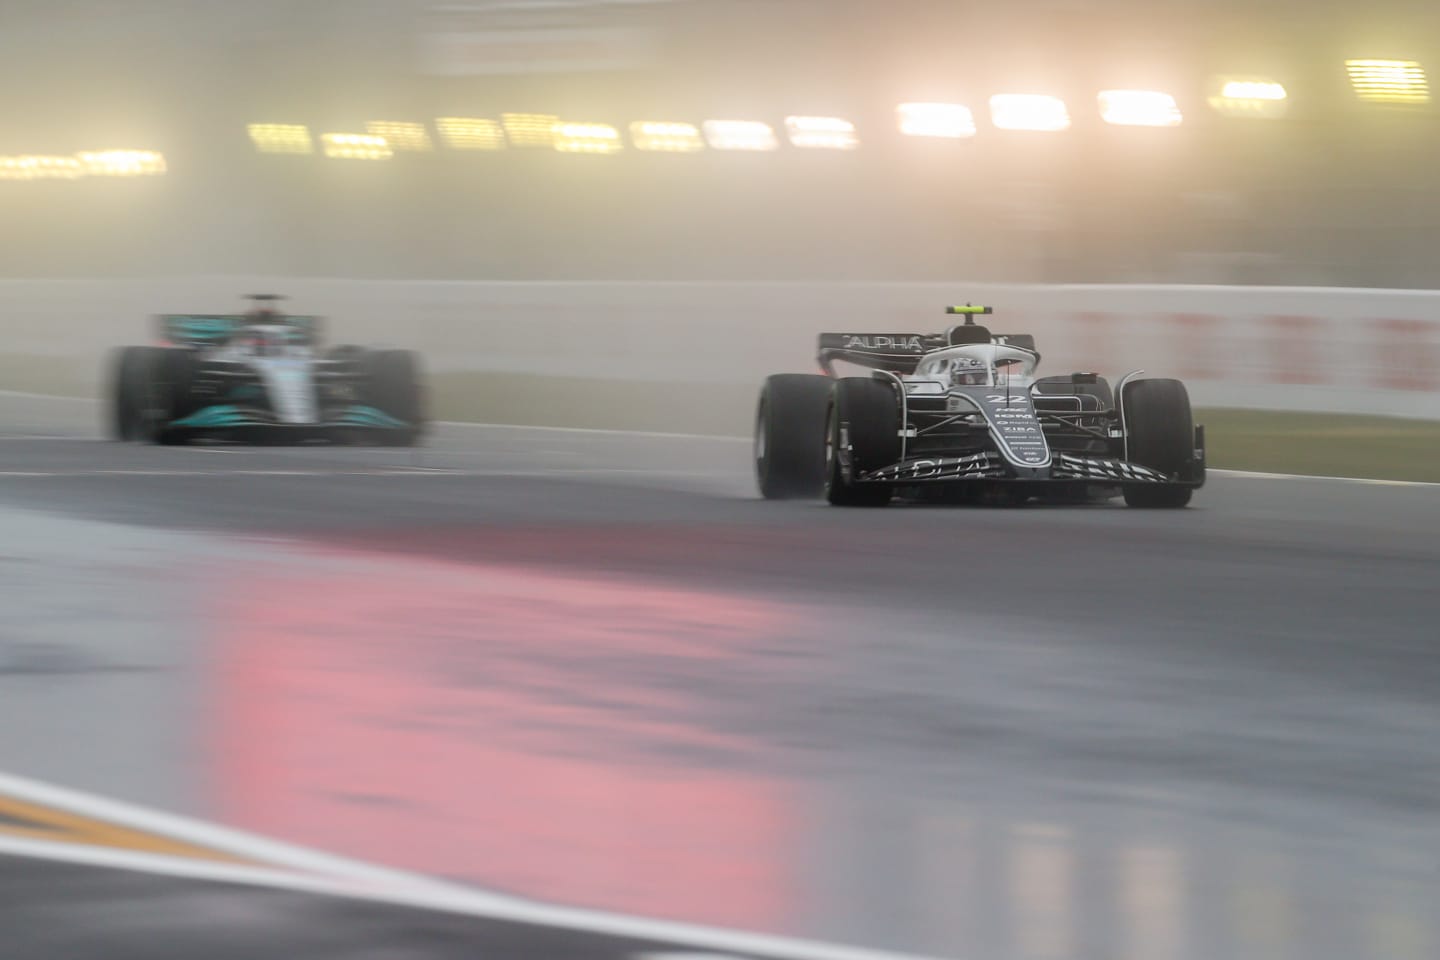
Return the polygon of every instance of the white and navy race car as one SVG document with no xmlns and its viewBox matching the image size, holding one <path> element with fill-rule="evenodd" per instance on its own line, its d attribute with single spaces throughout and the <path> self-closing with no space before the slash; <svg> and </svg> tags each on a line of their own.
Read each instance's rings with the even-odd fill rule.
<svg viewBox="0 0 1440 960">
<path fill-rule="evenodd" d="M 819 362 L 826 375 L 787 374 L 769 377 L 762 391 L 756 418 L 754 453 L 760 492 L 768 499 L 824 497 L 837 506 L 879 506 L 898 495 L 918 499 L 1020 503 L 1031 498 L 1092 499 L 1122 495 L 1131 507 L 1183 508 L 1206 479 L 1204 429 L 1194 424 L 1188 393 L 1179 380 L 1141 378 L 1142 370 L 1123 376 L 1115 388 L 1093 372 L 1036 378 L 1040 356 L 1031 335 L 995 335 L 973 320 L 993 310 L 969 305 L 946 310 L 967 320 L 938 335 L 908 334 L 824 333 L 819 337 Z M 871 369 L 868 376 L 836 377 L 833 364 L 840 361 Z"/>
<path fill-rule="evenodd" d="M 273 307 L 276 295 L 255 295 L 256 307 L 243 315 L 194 314 L 158 316 L 159 345 L 122 347 L 112 358 L 110 385 L 110 427 L 113 438 L 177 445 L 198 438 L 220 438 L 258 442 L 324 441 L 409 446 L 424 434 L 425 416 L 418 354 L 407 350 L 371 350 L 346 345 L 323 351 L 319 343 L 319 318 L 278 313 Z"/>
</svg>

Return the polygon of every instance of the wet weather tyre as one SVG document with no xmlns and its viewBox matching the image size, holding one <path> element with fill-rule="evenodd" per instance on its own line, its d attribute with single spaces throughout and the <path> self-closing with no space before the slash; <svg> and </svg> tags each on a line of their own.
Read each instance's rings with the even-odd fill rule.
<svg viewBox="0 0 1440 960">
<path fill-rule="evenodd" d="M 764 499 L 818 499 L 823 492 L 825 481 L 825 440 L 826 414 L 832 380 L 824 375 L 782 374 L 767 378 L 759 396 L 754 431 L 754 459 L 758 486 Z"/>
<path fill-rule="evenodd" d="M 1194 458 L 1195 434 L 1192 412 L 1187 390 L 1181 381 L 1170 379 L 1139 380 L 1125 386 L 1123 399 L 1125 422 L 1128 433 L 1128 460 L 1173 475 L 1185 472 Z M 1123 497 L 1128 506 L 1141 508 L 1172 509 L 1185 507 L 1190 502 L 1193 491 L 1190 486 L 1170 484 L 1126 486 Z"/>
<path fill-rule="evenodd" d="M 121 442 L 134 440 L 138 438 L 137 383 L 145 347 L 123 347 L 113 352 L 108 373 L 106 432 L 110 438 Z"/>
<path fill-rule="evenodd" d="M 406 350 L 383 350 L 365 353 L 359 359 L 363 377 L 362 398 L 365 403 L 404 423 L 404 427 L 384 431 L 379 440 L 383 446 L 415 446 L 424 433 L 425 415 L 420 362 L 417 352 Z"/>
<path fill-rule="evenodd" d="M 189 416 L 199 408 L 195 400 L 196 358 L 192 351 L 179 348 L 142 348 L 144 351 L 138 396 L 141 402 L 140 415 L 137 420 L 141 438 L 158 445 L 183 445 L 189 442 L 189 433 L 170 427 L 175 422 Z"/>
<path fill-rule="evenodd" d="M 877 483 L 855 483 L 855 478 L 866 472 L 894 465 L 900 458 L 900 406 L 895 390 L 888 384 L 875 379 L 855 377 L 834 381 L 827 413 L 825 495 L 830 505 L 872 507 L 888 505 L 893 495 L 892 485 Z"/>
</svg>

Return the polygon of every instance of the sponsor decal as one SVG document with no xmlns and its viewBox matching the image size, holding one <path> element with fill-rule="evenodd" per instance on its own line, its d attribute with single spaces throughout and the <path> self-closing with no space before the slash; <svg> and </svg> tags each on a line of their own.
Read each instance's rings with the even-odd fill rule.
<svg viewBox="0 0 1440 960">
<path fill-rule="evenodd" d="M 1173 314 L 1170 319 L 1178 347 L 1177 356 L 1179 365 L 1178 372 L 1183 379 L 1208 380 L 1224 379 L 1224 362 L 1221 354 L 1222 334 L 1225 322 L 1218 316 L 1194 313 Z"/>
<path fill-rule="evenodd" d="M 1051 463 L 1050 452 L 1027 392 L 993 393 L 974 396 L 991 428 L 992 435 L 1005 458 L 1018 467 L 1045 467 Z"/>
<path fill-rule="evenodd" d="M 1377 352 L 1380 365 L 1378 384 L 1382 389 L 1420 391 L 1433 391 L 1440 387 L 1440 324 L 1425 320 L 1383 319 L 1374 322 L 1380 333 L 1377 339 Z"/>
<path fill-rule="evenodd" d="M 844 349 L 880 351 L 895 353 L 923 353 L 924 349 L 921 336 L 915 335 L 847 335 L 843 336 Z"/>
<path fill-rule="evenodd" d="M 1057 456 L 1054 475 L 1058 478 L 1162 482 L 1169 482 L 1172 478 L 1161 472 L 1142 465 L 1116 459 L 1083 457 L 1062 453 Z"/>
<path fill-rule="evenodd" d="M 866 480 L 901 482 L 919 482 L 941 480 L 976 479 L 1003 477 L 1004 472 L 996 456 L 987 451 L 962 457 L 925 458 L 908 461 L 878 470 L 866 476 Z"/>
<path fill-rule="evenodd" d="M 1327 366 L 1321 356 L 1320 345 L 1326 342 L 1325 330 L 1327 323 L 1317 318 L 1302 316 L 1273 316 L 1265 318 L 1270 356 L 1269 379 L 1276 383 L 1288 385 L 1310 385 L 1328 382 Z"/>
</svg>

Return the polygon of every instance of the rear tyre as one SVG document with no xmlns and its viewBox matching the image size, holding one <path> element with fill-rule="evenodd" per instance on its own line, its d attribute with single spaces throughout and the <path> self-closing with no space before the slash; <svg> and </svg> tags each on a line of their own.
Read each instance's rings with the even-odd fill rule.
<svg viewBox="0 0 1440 960">
<path fill-rule="evenodd" d="M 832 388 L 827 416 L 825 460 L 826 464 L 825 496 L 829 503 L 838 506 L 876 507 L 888 504 L 893 497 L 893 485 L 880 483 L 856 483 L 855 479 L 866 472 L 894 465 L 900 458 L 900 407 L 894 388 L 876 379 L 856 377 L 836 380 Z"/>
<path fill-rule="evenodd" d="M 113 440 L 124 442 L 137 439 L 137 381 L 145 348 L 132 346 L 118 349 L 112 353 L 108 374 L 106 433 Z"/>
<path fill-rule="evenodd" d="M 1181 381 L 1170 379 L 1153 379 L 1132 382 L 1124 388 L 1124 406 L 1125 424 L 1128 431 L 1128 460 L 1173 475 L 1183 473 L 1194 458 L 1195 436 L 1192 412 L 1187 390 Z M 1167 484 L 1126 486 L 1123 496 L 1128 506 L 1141 508 L 1172 509 L 1186 507 L 1194 493 L 1190 486 Z"/>
<path fill-rule="evenodd" d="M 767 378 L 759 396 L 754 433 L 754 454 L 757 483 L 764 499 L 816 499 L 822 494 L 825 483 L 825 438 L 826 414 L 832 380 L 822 375 L 782 374 Z"/>
<path fill-rule="evenodd" d="M 358 359 L 363 374 L 361 393 L 363 402 L 404 423 L 404 427 L 385 431 L 378 441 L 384 446 L 414 446 L 424 433 L 425 419 L 419 356 L 412 350 L 384 350 L 365 353 Z"/>
</svg>

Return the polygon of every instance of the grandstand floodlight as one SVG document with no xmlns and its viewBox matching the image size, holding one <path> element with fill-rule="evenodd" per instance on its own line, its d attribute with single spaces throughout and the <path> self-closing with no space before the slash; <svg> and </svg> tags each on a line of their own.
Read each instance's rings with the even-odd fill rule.
<svg viewBox="0 0 1440 960">
<path fill-rule="evenodd" d="M 855 124 L 839 117 L 791 116 L 785 120 L 788 137 L 793 146 L 804 149 L 853 150 L 860 146 Z"/>
<path fill-rule="evenodd" d="M 314 144 L 308 127 L 302 124 L 252 123 L 247 125 L 247 132 L 256 150 L 261 153 L 306 155 L 314 153 Z"/>
<path fill-rule="evenodd" d="M 383 138 L 390 149 L 396 152 L 429 152 L 433 150 L 433 145 L 425 124 L 411 121 L 371 121 L 366 124 L 368 134 Z"/>
<path fill-rule="evenodd" d="M 85 176 L 85 170 L 80 160 L 72 156 L 18 155 L 20 156 L 0 156 L 0 180 L 75 179 Z"/>
<path fill-rule="evenodd" d="M 700 131 L 694 124 L 662 121 L 637 121 L 630 125 L 631 139 L 637 149 L 644 151 L 676 153 L 690 153 L 703 151 L 706 147 Z"/>
<path fill-rule="evenodd" d="M 1067 130 L 1072 124 L 1065 102 L 1057 97 L 1040 94 L 998 94 L 991 97 L 989 103 L 992 124 L 998 129 L 1016 131 L 1055 132 Z"/>
<path fill-rule="evenodd" d="M 559 116 L 547 114 L 519 113 L 504 113 L 502 117 L 502 123 L 510 145 L 519 148 L 544 148 L 549 149 L 555 147 L 555 129 L 560 122 Z"/>
<path fill-rule="evenodd" d="M 1430 98 L 1427 79 L 1423 66 L 1415 61 L 1358 59 L 1346 61 L 1346 68 L 1354 91 L 1361 100 L 1373 102 L 1406 105 L 1418 105 L 1428 103 Z"/>
<path fill-rule="evenodd" d="M 1107 124 L 1123 126 L 1166 127 L 1180 126 L 1184 119 L 1173 96 L 1160 91 L 1142 90 L 1107 90 L 1099 92 L 1098 99 L 1101 117 Z"/>
<path fill-rule="evenodd" d="M 498 151 L 507 147 L 503 126 L 497 120 L 478 118 L 442 117 L 435 120 L 437 132 L 448 148 L 463 151 Z"/>
<path fill-rule="evenodd" d="M 1276 119 L 1284 117 L 1288 110 L 1288 92 L 1282 83 L 1269 78 L 1251 77 L 1219 77 L 1219 93 L 1209 97 L 1208 102 L 1212 109 L 1225 116 L 1241 118 Z"/>
<path fill-rule="evenodd" d="M 729 151 L 768 152 L 778 149 L 778 139 L 771 125 L 758 121 L 732 120 L 708 120 L 702 125 L 705 137 L 710 147 L 716 150 Z"/>
<path fill-rule="evenodd" d="M 957 139 L 973 137 L 977 131 L 975 120 L 970 108 L 961 104 L 945 103 L 902 103 L 897 106 L 897 117 L 899 130 L 902 135 L 914 137 Z"/>
<path fill-rule="evenodd" d="M 343 133 L 322 133 L 321 139 L 325 156 L 330 158 L 364 160 L 382 160 L 389 159 L 394 155 L 385 138 L 369 134 Z"/>
<path fill-rule="evenodd" d="M 553 148 L 560 152 L 599 155 L 609 155 L 621 151 L 624 147 L 619 131 L 609 124 L 590 123 L 562 122 L 555 125 L 553 135 Z"/>
<path fill-rule="evenodd" d="M 103 150 L 77 153 L 76 158 L 82 166 L 87 176 L 127 177 L 160 175 L 167 172 L 166 160 L 159 152 L 140 150 Z"/>
</svg>

